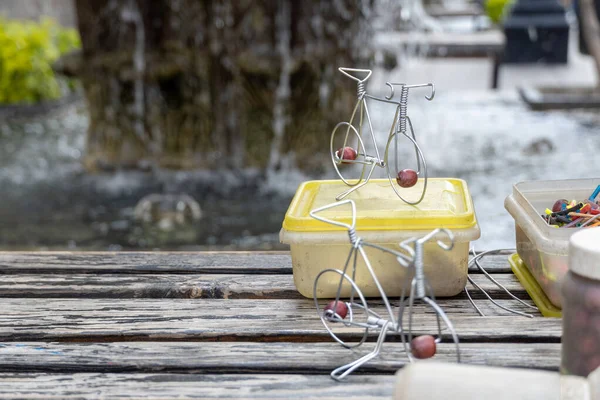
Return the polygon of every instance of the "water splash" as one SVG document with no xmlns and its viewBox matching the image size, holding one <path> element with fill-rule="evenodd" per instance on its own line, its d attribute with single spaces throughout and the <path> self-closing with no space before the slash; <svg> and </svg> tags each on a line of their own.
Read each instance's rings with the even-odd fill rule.
<svg viewBox="0 0 600 400">
<path fill-rule="evenodd" d="M 281 68 L 278 86 L 275 92 L 275 97 L 273 109 L 273 128 L 274 136 L 271 145 L 268 169 L 269 173 L 278 168 L 281 160 L 281 148 L 286 129 L 290 119 L 287 115 L 290 95 L 291 93 L 290 82 L 290 78 L 292 66 L 291 45 L 291 6 L 288 0 L 278 0 L 278 13 L 276 18 L 277 36 L 277 50 L 281 59 Z"/>
<path fill-rule="evenodd" d="M 127 7 L 122 8 L 121 16 L 124 21 L 133 23 L 135 27 L 135 44 L 133 56 L 133 61 L 135 74 L 134 85 L 134 105 L 133 109 L 135 117 L 134 131 L 139 140 L 143 143 L 147 143 L 148 139 L 145 132 L 145 106 L 144 81 L 146 64 L 145 57 L 145 30 L 141 13 L 136 1 L 130 0 Z"/>
</svg>

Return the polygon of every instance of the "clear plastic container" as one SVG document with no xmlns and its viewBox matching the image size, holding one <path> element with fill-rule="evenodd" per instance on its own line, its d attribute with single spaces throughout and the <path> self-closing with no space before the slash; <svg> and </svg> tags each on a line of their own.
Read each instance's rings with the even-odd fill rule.
<svg viewBox="0 0 600 400">
<path fill-rule="evenodd" d="M 588 198 L 600 183 L 600 179 L 582 179 L 574 180 L 536 181 L 518 183 L 513 186 L 513 193 L 506 198 L 505 207 L 515 220 L 516 244 L 518 254 L 554 306 L 561 308 L 561 284 L 568 270 L 568 247 L 569 239 L 573 233 L 587 228 L 559 228 L 548 225 L 541 216 L 559 198 L 582 200 Z"/>
<path fill-rule="evenodd" d="M 586 376 L 600 366 L 600 228 L 589 228 L 580 231 L 571 236 L 569 252 L 569 270 L 562 285 L 563 303 L 563 326 L 561 362 L 561 373 L 571 375 Z"/>
<path fill-rule="evenodd" d="M 411 237 L 424 235 L 437 228 L 447 228 L 455 235 L 455 247 L 447 252 L 436 245 L 435 241 L 425 244 L 424 271 L 436 296 L 454 296 L 462 291 L 466 283 L 470 242 L 479 238 L 480 231 L 476 218 L 471 197 L 465 182 L 457 179 L 430 178 L 425 199 L 416 206 L 409 205 L 398 199 L 387 179 L 370 180 L 368 184 L 348 197 L 355 202 L 357 211 L 356 232 L 363 240 L 400 251 L 399 243 Z M 286 214 L 280 234 L 281 242 L 289 244 L 292 258 L 294 281 L 297 289 L 305 297 L 313 298 L 313 285 L 317 275 L 324 269 L 343 267 L 351 247 L 346 230 L 314 219 L 309 214 L 311 210 L 335 202 L 335 196 L 348 187 L 338 180 L 305 182 L 298 189 Z M 392 255 L 367 247 L 366 252 L 376 274 L 388 296 L 400 296 L 405 285 L 413 278 Z M 360 257 L 355 281 L 367 297 L 380 297 L 378 292 Z M 348 206 L 330 209 L 322 213 L 324 217 L 350 223 L 352 210 Z M 332 275 L 331 281 L 319 283 L 319 297 L 326 298 L 335 296 L 340 281 Z M 405 192 L 407 196 L 419 197 L 423 182 L 419 182 Z"/>
</svg>

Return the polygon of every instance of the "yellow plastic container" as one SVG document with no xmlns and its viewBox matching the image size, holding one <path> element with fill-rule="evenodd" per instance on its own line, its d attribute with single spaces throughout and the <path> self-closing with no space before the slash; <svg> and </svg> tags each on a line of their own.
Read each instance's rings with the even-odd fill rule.
<svg viewBox="0 0 600 400">
<path fill-rule="evenodd" d="M 470 241 L 480 238 L 480 230 L 466 182 L 458 179 L 429 178 L 426 197 L 416 206 L 409 205 L 397 198 L 387 179 L 370 180 L 366 186 L 346 197 L 356 202 L 356 232 L 365 241 L 400 251 L 399 243 L 412 237 L 425 235 L 438 227 L 451 230 L 455 238 L 454 248 L 449 251 L 443 250 L 433 241 L 425 244 L 424 270 L 427 278 L 436 296 L 454 296 L 462 291 L 466 284 Z M 314 219 L 309 214 L 311 210 L 336 202 L 335 197 L 348 187 L 340 181 L 334 180 L 304 182 L 298 189 L 286 214 L 280 234 L 281 242 L 290 245 L 295 286 L 303 296 L 312 298 L 315 278 L 322 270 L 330 268 L 342 269 L 351 248 L 347 230 Z M 373 248 L 364 248 L 379 280 L 388 296 L 399 296 L 412 277 L 397 261 L 394 256 Z M 360 256 L 355 281 L 366 297 L 381 297 Z M 351 207 L 341 206 L 322 212 L 323 217 L 351 224 Z M 335 296 L 340 279 L 331 274 L 331 281 L 319 283 L 319 297 L 326 298 Z M 408 198 L 417 198 L 421 193 L 423 181 L 419 181 L 414 187 L 404 190 Z"/>
</svg>

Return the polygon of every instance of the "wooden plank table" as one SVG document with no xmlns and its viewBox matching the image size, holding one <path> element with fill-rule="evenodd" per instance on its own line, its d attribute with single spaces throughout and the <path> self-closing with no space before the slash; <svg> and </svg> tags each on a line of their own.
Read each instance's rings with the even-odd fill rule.
<svg viewBox="0 0 600 400">
<path fill-rule="evenodd" d="M 331 370 L 369 351 L 374 343 L 367 343 L 357 350 L 346 350 L 332 341 L 317 316 L 312 299 L 305 299 L 294 290 L 291 261 L 289 253 L 20 253 L 0 252 L 0 384 L 0 398 L 296 398 L 373 399 L 390 398 L 393 390 L 394 373 L 407 362 L 398 338 L 391 335 L 385 345 L 386 353 L 352 375 L 342 384 L 329 378 Z M 464 295 L 438 300 L 454 324 L 460 338 L 464 363 L 557 370 L 560 356 L 561 321 L 536 314 L 533 319 L 510 315 L 496 307 L 471 287 L 478 306 L 489 316 L 479 317 Z M 482 265 L 518 297 L 530 303 L 528 295 L 510 271 L 507 253 L 484 258 Z M 525 310 L 474 269 L 470 272 L 473 279 L 503 305 Z M 436 322 L 431 314 L 425 314 L 416 325 L 417 331 L 432 333 Z M 448 343 L 439 345 L 437 359 L 453 360 L 452 346 Z M 349 337 L 358 336 L 358 331 L 348 328 L 343 333 Z"/>
</svg>

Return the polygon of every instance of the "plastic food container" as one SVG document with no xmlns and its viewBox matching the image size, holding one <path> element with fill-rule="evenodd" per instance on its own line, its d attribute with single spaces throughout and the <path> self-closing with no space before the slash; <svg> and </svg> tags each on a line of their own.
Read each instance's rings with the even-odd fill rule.
<svg viewBox="0 0 600 400">
<path fill-rule="evenodd" d="M 426 197 L 416 206 L 408 205 L 399 199 L 391 188 L 388 179 L 370 180 L 368 184 L 349 196 L 357 204 L 356 230 L 359 237 L 368 242 L 400 250 L 399 243 L 409 238 L 424 235 L 437 228 L 447 228 L 453 232 L 455 239 L 454 249 L 448 251 L 441 249 L 434 241 L 425 244 L 424 270 L 427 278 L 436 296 L 454 296 L 462 291 L 466 283 L 470 242 L 481 237 L 471 197 L 465 182 L 457 179 L 429 178 Z M 336 202 L 334 197 L 348 187 L 338 180 L 306 181 L 298 189 L 286 214 L 280 234 L 280 241 L 290 245 L 295 286 L 303 296 L 312 298 L 314 281 L 321 270 L 331 268 L 342 269 L 351 248 L 347 230 L 316 220 L 309 215 L 310 211 L 319 207 Z M 379 280 L 388 296 L 401 296 L 403 287 L 410 283 L 412 275 L 398 263 L 394 256 L 372 248 L 364 248 Z M 355 281 L 366 297 L 381 297 L 360 256 Z M 340 278 L 332 273 L 329 281 L 319 281 L 319 298 L 335 297 Z M 325 211 L 319 215 L 351 224 L 351 206 L 342 206 Z M 406 191 L 407 196 L 417 197 L 421 193 L 423 181 L 419 181 L 416 185 Z"/>
<path fill-rule="evenodd" d="M 514 253 L 509 258 L 509 263 L 513 272 L 527 292 L 537 307 L 544 317 L 562 318 L 562 313 L 561 309 L 552 304 L 538 283 L 529 271 L 521 259 L 518 254 Z"/>
<path fill-rule="evenodd" d="M 559 228 L 548 225 L 541 216 L 547 207 L 551 207 L 555 200 L 561 198 L 582 200 L 588 198 L 600 183 L 600 179 L 582 179 L 574 180 L 534 181 L 517 183 L 513 187 L 513 193 L 506 198 L 505 207 L 515 221 L 516 243 L 517 252 L 525 264 L 553 305 L 561 309 L 561 284 L 568 269 L 568 245 L 571 235 L 580 230 L 593 228 Z"/>
<path fill-rule="evenodd" d="M 579 231 L 571 236 L 569 251 L 569 271 L 566 275 L 562 286 L 563 302 L 563 328 L 561 362 L 561 373 L 571 375 L 586 376 L 600 366 L 600 228 L 587 228 Z"/>
</svg>

